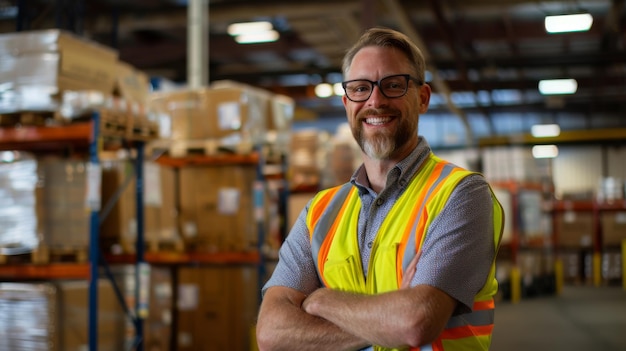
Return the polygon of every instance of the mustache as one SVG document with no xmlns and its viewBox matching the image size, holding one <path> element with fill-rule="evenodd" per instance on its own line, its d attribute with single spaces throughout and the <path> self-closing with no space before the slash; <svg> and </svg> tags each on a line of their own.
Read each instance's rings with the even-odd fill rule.
<svg viewBox="0 0 626 351">
<path fill-rule="evenodd" d="M 385 115 L 393 115 L 395 116 L 400 115 L 400 111 L 396 109 L 390 108 L 369 108 L 362 110 L 355 116 L 359 119 L 364 119 L 368 117 L 368 116 Z"/>
</svg>

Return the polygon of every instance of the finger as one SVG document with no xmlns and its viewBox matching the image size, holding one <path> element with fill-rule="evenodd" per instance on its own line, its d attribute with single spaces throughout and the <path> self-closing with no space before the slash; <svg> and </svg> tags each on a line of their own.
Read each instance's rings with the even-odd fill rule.
<svg viewBox="0 0 626 351">
<path fill-rule="evenodd" d="M 406 288 L 410 287 L 410 283 L 412 280 L 416 272 L 416 267 L 420 257 L 422 251 L 420 250 L 411 261 L 408 266 L 405 272 L 404 273 L 401 285 L 401 288 Z"/>
</svg>

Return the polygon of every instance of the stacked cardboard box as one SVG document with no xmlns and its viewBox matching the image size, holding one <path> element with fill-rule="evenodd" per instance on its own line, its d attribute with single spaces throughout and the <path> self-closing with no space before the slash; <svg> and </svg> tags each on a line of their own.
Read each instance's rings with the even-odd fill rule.
<svg viewBox="0 0 626 351">
<path fill-rule="evenodd" d="M 258 307 L 259 292 L 257 284 L 257 268 L 253 266 L 233 266 L 211 267 L 184 267 L 179 270 L 178 294 L 177 309 L 178 307 L 177 350 L 182 351 L 200 351 L 219 350 L 248 351 L 250 346 L 250 331 L 254 324 Z"/>
<path fill-rule="evenodd" d="M 87 184 L 87 165 L 86 161 L 66 159 L 55 157 L 39 159 L 39 173 L 42 180 L 41 195 L 41 200 L 38 204 L 43 224 L 43 242 L 46 248 L 55 250 L 60 249 L 82 250 L 86 251 L 89 245 L 89 214 L 85 203 Z"/>
<path fill-rule="evenodd" d="M 224 166 L 192 166 L 184 167 L 179 170 L 178 190 L 179 194 L 179 221 L 182 235 L 188 248 L 193 251 L 208 252 L 243 252 L 255 250 L 258 241 L 254 214 L 253 187 L 256 176 L 256 165 L 226 165 Z"/>
<path fill-rule="evenodd" d="M 151 265 L 149 269 L 147 284 L 141 288 L 146 289 L 146 301 L 141 301 L 139 309 L 144 326 L 143 345 L 145 350 L 156 351 L 164 351 L 171 350 L 170 345 L 171 344 L 174 313 L 173 289 L 172 272 L 174 268 L 167 266 L 159 266 Z M 133 316 L 137 314 L 136 303 L 136 265 L 116 265 L 111 268 L 112 273 L 127 306 Z M 130 317 L 126 322 L 126 346 L 123 350 L 131 350 L 136 343 L 136 329 Z M 145 305 L 147 310 L 143 311 Z"/>
<path fill-rule="evenodd" d="M 256 89 L 237 87 L 225 88 L 204 88 L 151 94 L 149 104 L 149 111 L 159 119 L 164 141 L 168 141 L 170 146 L 168 151 L 174 156 L 187 155 L 187 149 L 200 147 L 207 145 L 206 150 L 208 154 L 216 153 L 218 147 L 227 148 L 243 153 L 251 152 L 252 146 L 258 144 L 260 138 L 265 138 L 267 112 L 269 108 L 269 96 L 266 92 Z"/>
<path fill-rule="evenodd" d="M 295 190 L 304 189 L 318 189 L 322 183 L 322 173 L 327 167 L 327 150 L 329 138 L 328 133 L 315 129 L 305 129 L 293 133 L 290 144 L 289 165 L 290 187 Z"/>
<path fill-rule="evenodd" d="M 35 159 L 26 156 L 22 158 L 16 153 L 6 152 L 5 157 L 5 162 L 0 163 L 0 229 L 0 254 L 6 254 L 12 250 L 31 250 L 38 245 L 42 223 L 36 212 L 38 182 L 37 171 L 37 163 Z M 9 163 L 8 155 L 15 159 Z"/>
<path fill-rule="evenodd" d="M 218 81 L 207 87 L 150 93 L 148 101 L 148 108 L 152 116 L 159 121 L 162 140 L 152 143 L 159 147 L 166 145 L 172 157 L 186 155 L 186 149 L 205 147 L 207 153 L 216 153 L 218 147 L 227 148 L 239 153 L 248 153 L 254 147 L 266 146 L 268 155 L 284 154 L 288 149 L 295 106 L 294 100 L 288 96 L 272 93 L 267 90 L 241 83 L 226 81 Z"/>
<path fill-rule="evenodd" d="M 602 253 L 601 261 L 602 261 L 601 267 L 602 277 L 605 283 L 609 285 L 614 284 L 620 284 L 622 279 L 622 252 L 617 249 L 605 249 Z"/>
<path fill-rule="evenodd" d="M 88 348 L 88 291 L 89 285 L 87 281 L 59 281 L 40 283 L 0 283 L 0 349 L 5 350 L 80 351 Z M 110 281 L 100 280 L 98 286 L 98 350 L 115 351 L 124 349 L 125 337 L 125 315 L 117 299 Z"/>
<path fill-rule="evenodd" d="M 561 247 L 578 248 L 587 248 L 592 247 L 594 240 L 595 227 L 594 224 L 593 213 L 589 212 L 565 211 L 564 212 L 560 212 L 555 215 L 555 221 L 557 237 L 557 243 L 555 243 Z"/>
<path fill-rule="evenodd" d="M 626 211 L 609 211 L 601 213 L 602 239 L 602 244 L 605 246 L 619 247 L 624 239 L 626 241 Z"/>
<path fill-rule="evenodd" d="M 167 351 L 171 349 L 174 307 L 174 289 L 172 277 L 171 267 L 157 267 L 153 266 L 151 269 L 150 282 L 149 305 L 148 317 L 144 321 L 144 349 L 152 351 Z"/>
<path fill-rule="evenodd" d="M 112 95 L 117 73 L 118 51 L 62 30 L 53 29 L 0 34 L 0 81 L 10 84 L 12 94 L 3 94 L 2 111 L 39 110 L 55 110 L 58 103 L 56 99 L 65 91 L 93 90 Z"/>
<path fill-rule="evenodd" d="M 100 244 L 106 251 L 131 253 L 135 251 L 137 232 L 136 183 L 134 164 L 126 159 L 113 157 L 102 161 L 102 200 L 105 205 L 113 201 L 113 205 L 102 223 L 100 234 Z M 144 164 L 144 181 L 143 185 L 144 211 L 144 240 L 148 250 L 155 251 L 165 248 L 182 251 L 182 243 L 180 239 L 176 221 L 175 194 L 175 177 L 173 168 L 162 166 L 147 160 Z"/>
</svg>

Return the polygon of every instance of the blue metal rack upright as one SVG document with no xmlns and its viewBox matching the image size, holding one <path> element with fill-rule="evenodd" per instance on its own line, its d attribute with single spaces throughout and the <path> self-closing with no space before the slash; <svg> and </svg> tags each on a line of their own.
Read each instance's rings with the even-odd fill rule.
<svg viewBox="0 0 626 351">
<path fill-rule="evenodd" d="M 100 115 L 97 111 L 92 113 L 92 133 L 89 146 L 88 184 L 87 195 L 88 205 L 90 209 L 90 229 L 89 252 L 90 274 L 89 278 L 88 335 L 89 351 L 97 351 L 98 347 L 98 283 L 100 262 L 106 262 L 100 254 L 99 239 L 99 230 L 102 219 L 100 215 L 100 199 L 101 169 L 99 155 L 102 144 L 102 139 L 100 133 Z M 136 221 L 137 225 L 135 281 L 135 312 L 133 318 L 133 324 L 135 328 L 137 341 L 134 348 L 135 351 L 143 351 L 143 312 L 148 308 L 143 303 L 145 299 L 144 293 L 147 288 L 143 282 L 142 275 L 147 264 L 144 257 L 144 233 L 143 186 L 144 142 L 136 141 L 133 146 L 136 151 L 135 169 L 136 193 Z M 114 285 L 119 297 L 119 291 L 114 280 L 110 277 Z M 124 300 L 120 298 L 120 303 L 125 304 Z M 124 306 L 126 311 L 128 311 L 128 306 Z"/>
<path fill-rule="evenodd" d="M 90 264 L 89 291 L 88 343 L 90 351 L 97 351 L 98 311 L 98 287 L 99 265 L 99 229 L 100 225 L 99 212 L 100 208 L 99 201 L 87 201 L 91 211 L 90 218 L 89 256 Z M 99 184 L 94 184 L 93 182 L 99 183 L 99 178 L 94 179 L 92 176 L 97 176 L 100 165 L 99 154 L 101 142 L 100 131 L 100 113 L 94 112 L 92 116 L 92 133 L 90 141 L 89 152 L 88 182 L 90 185 L 88 189 L 88 199 L 90 195 L 89 191 L 95 188 L 99 188 Z"/>
</svg>

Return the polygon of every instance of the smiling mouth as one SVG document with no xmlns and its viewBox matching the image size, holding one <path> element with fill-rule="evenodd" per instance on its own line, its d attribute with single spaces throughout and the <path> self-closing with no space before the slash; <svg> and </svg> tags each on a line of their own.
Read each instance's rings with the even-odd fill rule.
<svg viewBox="0 0 626 351">
<path fill-rule="evenodd" d="M 392 117 L 369 117 L 364 120 L 365 123 L 371 125 L 382 125 L 392 120 Z"/>
</svg>

